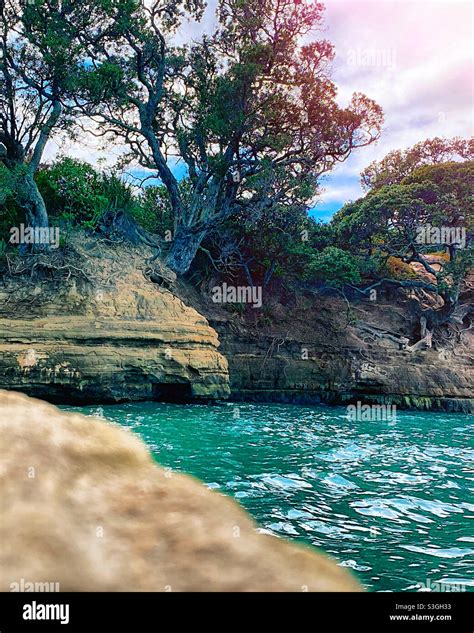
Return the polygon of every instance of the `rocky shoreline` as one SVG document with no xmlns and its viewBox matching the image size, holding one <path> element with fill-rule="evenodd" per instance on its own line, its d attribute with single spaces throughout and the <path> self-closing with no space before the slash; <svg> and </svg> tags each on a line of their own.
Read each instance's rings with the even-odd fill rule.
<svg viewBox="0 0 474 633">
<path fill-rule="evenodd" d="M 411 409 L 470 413 L 474 412 L 474 399 L 473 395 L 474 373 L 469 356 L 452 356 L 440 357 L 435 350 L 421 350 L 415 353 L 403 350 L 390 349 L 373 346 L 360 347 L 348 345 L 339 349 L 337 353 L 321 341 L 317 345 L 317 349 L 309 350 L 304 341 L 290 340 L 275 344 L 272 336 L 264 337 L 258 341 L 242 334 L 238 335 L 233 332 L 230 337 L 225 327 L 210 322 L 219 332 L 221 348 L 229 363 L 231 399 L 301 404 L 347 405 L 358 401 L 370 404 L 396 405 L 399 409 Z M 309 351 L 302 357 L 301 350 Z"/>
<path fill-rule="evenodd" d="M 224 308 L 203 300 L 202 296 L 182 282 L 171 288 L 150 279 L 146 272 L 147 248 L 98 243 L 95 237 L 80 235 L 70 245 L 71 256 L 52 270 L 42 270 L 41 260 L 34 260 L 18 274 L 4 275 L 0 288 L 0 388 L 22 392 L 57 403 L 84 404 L 147 400 L 163 400 L 179 402 L 205 402 L 222 399 L 341 405 L 357 402 L 393 404 L 400 408 L 462 412 L 474 412 L 474 373 L 469 352 L 473 345 L 472 331 L 462 348 L 411 350 L 399 342 L 417 338 L 416 321 L 403 301 L 390 308 L 361 302 L 356 307 L 358 320 L 348 318 L 340 297 L 320 297 L 308 306 L 274 306 L 275 320 L 266 327 L 252 327 Z M 375 323 L 383 336 L 367 335 L 367 323 Z"/>
</svg>

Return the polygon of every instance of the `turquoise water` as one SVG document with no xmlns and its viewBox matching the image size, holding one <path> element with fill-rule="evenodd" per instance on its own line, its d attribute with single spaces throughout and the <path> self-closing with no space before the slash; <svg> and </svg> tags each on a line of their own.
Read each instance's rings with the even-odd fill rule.
<svg viewBox="0 0 474 633">
<path fill-rule="evenodd" d="M 397 412 L 397 422 L 354 422 L 347 419 L 345 408 L 284 405 L 225 403 L 212 406 L 141 403 L 79 408 L 86 414 L 102 416 L 131 428 L 143 438 L 161 465 L 197 476 L 211 488 L 232 496 L 249 511 L 261 528 L 283 537 L 309 543 L 322 548 L 344 566 L 352 568 L 365 586 L 373 590 L 419 590 L 418 582 L 431 587 L 434 582 L 443 582 L 446 591 L 454 583 L 463 583 L 468 591 L 474 589 L 474 478 L 473 417 L 459 414 Z"/>
</svg>

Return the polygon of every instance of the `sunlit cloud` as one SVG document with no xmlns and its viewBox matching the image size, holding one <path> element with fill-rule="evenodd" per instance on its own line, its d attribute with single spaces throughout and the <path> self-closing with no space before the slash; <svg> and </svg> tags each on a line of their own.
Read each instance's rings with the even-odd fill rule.
<svg viewBox="0 0 474 633">
<path fill-rule="evenodd" d="M 343 165 L 337 167 L 328 179 L 318 208 L 340 197 L 340 205 L 363 194 L 358 182 L 360 173 L 371 161 L 380 159 L 393 149 L 403 149 L 427 138 L 438 136 L 450 137 L 455 136 L 468 137 L 473 134 L 473 104 L 472 21 L 473 5 L 468 2 L 445 2 L 428 0 L 396 1 L 329 0 L 326 4 L 326 24 L 325 35 L 335 46 L 337 52 L 332 76 L 338 87 L 340 104 L 345 104 L 354 90 L 363 92 L 381 104 L 385 114 L 385 124 L 381 139 L 377 144 L 356 153 Z"/>
</svg>

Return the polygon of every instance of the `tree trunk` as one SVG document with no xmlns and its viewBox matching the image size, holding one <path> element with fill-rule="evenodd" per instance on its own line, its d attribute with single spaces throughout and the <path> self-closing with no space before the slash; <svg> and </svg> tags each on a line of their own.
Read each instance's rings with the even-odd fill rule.
<svg viewBox="0 0 474 633">
<path fill-rule="evenodd" d="M 26 218 L 26 226 L 33 228 L 48 228 L 49 226 L 47 210 L 44 201 L 35 181 L 33 173 L 29 170 L 19 178 L 17 186 L 17 201 L 20 207 L 24 210 Z M 37 252 L 49 251 L 49 245 L 46 243 L 42 244 L 20 245 L 20 253 L 24 254 L 26 251 Z"/>
<path fill-rule="evenodd" d="M 46 207 L 43 199 L 31 172 L 27 171 L 25 175 L 21 177 L 18 187 L 18 203 L 25 212 L 28 226 L 46 228 L 49 226 L 48 217 Z"/>
<path fill-rule="evenodd" d="M 189 269 L 202 241 L 206 235 L 206 231 L 194 233 L 186 227 L 181 226 L 177 228 L 172 244 L 166 259 L 166 265 L 179 275 L 186 273 Z"/>
</svg>

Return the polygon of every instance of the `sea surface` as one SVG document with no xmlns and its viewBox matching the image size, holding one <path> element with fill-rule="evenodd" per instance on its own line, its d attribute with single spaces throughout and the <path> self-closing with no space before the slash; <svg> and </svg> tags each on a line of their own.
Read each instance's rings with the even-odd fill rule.
<svg viewBox="0 0 474 633">
<path fill-rule="evenodd" d="M 260 529 L 291 540 L 306 542 L 322 549 L 341 565 L 352 569 L 365 587 L 377 591 L 414 591 L 437 589 L 474 591 L 474 415 L 397 411 L 397 421 L 358 422 L 349 419 L 345 407 L 305 406 L 272 404 L 232 403 L 197 405 L 135 403 L 109 406 L 62 407 L 111 420 L 131 429 L 143 438 L 161 465 L 199 477 L 209 488 L 234 497 L 254 517 Z"/>
</svg>

